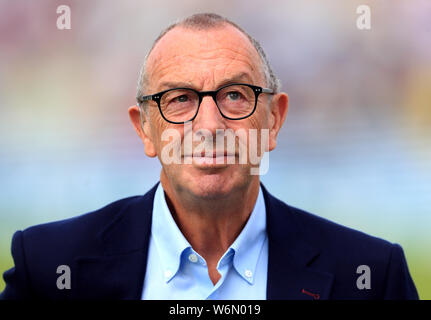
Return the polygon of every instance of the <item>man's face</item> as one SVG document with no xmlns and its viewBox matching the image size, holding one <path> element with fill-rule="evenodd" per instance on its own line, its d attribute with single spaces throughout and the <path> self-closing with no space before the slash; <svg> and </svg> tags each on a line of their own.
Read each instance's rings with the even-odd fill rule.
<svg viewBox="0 0 431 320">
<path fill-rule="evenodd" d="M 150 94 L 177 87 L 189 87 L 199 91 L 213 91 L 228 83 L 244 83 L 266 87 L 258 53 L 245 35 L 230 25 L 208 30 L 194 30 L 177 27 L 168 32 L 156 45 L 147 60 L 147 72 L 148 86 L 145 93 Z M 216 163 L 215 159 L 199 159 L 207 161 L 194 161 L 190 164 L 184 164 L 184 147 L 181 152 L 181 164 L 165 164 L 161 157 L 163 148 L 170 142 L 161 140 L 163 132 L 168 129 L 174 129 L 178 131 L 183 146 L 185 133 L 184 125 L 169 123 L 162 118 L 155 102 L 151 100 L 146 107 L 148 111 L 145 117 L 144 132 L 137 128 L 136 109 L 129 111 L 134 125 L 144 142 L 147 155 L 159 157 L 163 167 L 162 178 L 177 190 L 183 190 L 196 197 L 205 198 L 215 198 L 222 197 L 236 189 L 245 188 L 251 180 L 259 178 L 250 174 L 251 162 L 240 164 L 237 157 L 234 164 L 228 164 L 225 157 L 222 164 Z M 191 124 L 195 134 L 204 128 L 213 134 L 213 151 L 222 152 L 216 148 L 216 130 L 220 129 L 245 130 L 248 136 L 249 129 L 257 129 L 258 145 L 251 146 L 246 140 L 238 138 L 236 142 L 236 156 L 238 155 L 238 145 L 247 146 L 247 159 L 249 147 L 256 148 L 260 155 L 261 129 L 269 128 L 269 145 L 263 148 L 271 150 L 275 147 L 275 138 L 279 128 L 273 128 L 276 121 L 269 105 L 271 95 L 260 94 L 256 110 L 250 117 L 240 120 L 229 120 L 222 116 L 211 96 L 203 97 L 198 114 Z M 193 141 L 193 149 L 202 142 Z"/>
</svg>

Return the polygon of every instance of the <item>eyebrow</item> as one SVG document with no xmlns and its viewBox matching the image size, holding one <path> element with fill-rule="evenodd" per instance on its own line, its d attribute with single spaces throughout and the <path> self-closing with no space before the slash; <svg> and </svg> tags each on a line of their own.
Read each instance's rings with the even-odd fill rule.
<svg viewBox="0 0 431 320">
<path fill-rule="evenodd" d="M 189 88 L 197 90 L 196 86 L 194 86 L 191 82 L 171 81 L 164 81 L 158 86 L 159 90 L 160 91 L 161 91 L 174 88 Z M 247 81 L 251 84 L 253 84 L 250 77 L 249 73 L 245 72 L 242 72 L 236 75 L 235 75 L 230 78 L 224 80 L 218 84 L 214 90 L 215 90 L 225 85 L 242 82 L 243 81 Z"/>
</svg>

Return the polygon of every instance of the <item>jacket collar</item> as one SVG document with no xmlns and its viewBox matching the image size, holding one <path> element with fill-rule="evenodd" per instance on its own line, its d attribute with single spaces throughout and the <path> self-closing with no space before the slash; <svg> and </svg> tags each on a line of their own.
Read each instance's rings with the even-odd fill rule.
<svg viewBox="0 0 431 320">
<path fill-rule="evenodd" d="M 102 245 L 98 256 L 76 258 L 76 276 L 72 278 L 72 294 L 75 299 L 140 299 L 142 291 L 147 262 L 147 258 L 151 228 L 153 202 L 158 183 L 152 189 L 143 196 L 134 199 L 103 228 L 99 235 Z M 297 216 L 290 207 L 272 196 L 261 183 L 267 214 L 267 224 L 269 251 L 268 262 L 267 299 L 328 299 L 334 275 L 311 268 L 312 262 L 318 258 L 319 250 L 310 245 L 306 239 L 307 233 Z"/>
</svg>

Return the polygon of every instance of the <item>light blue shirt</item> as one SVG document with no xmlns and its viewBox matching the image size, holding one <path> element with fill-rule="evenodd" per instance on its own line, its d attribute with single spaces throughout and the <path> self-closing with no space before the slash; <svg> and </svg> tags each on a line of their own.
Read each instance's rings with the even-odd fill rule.
<svg viewBox="0 0 431 320">
<path fill-rule="evenodd" d="M 218 262 L 217 269 L 221 277 L 215 285 L 211 281 L 205 260 L 193 249 L 176 224 L 167 205 L 163 189 L 160 183 L 155 194 L 147 266 L 142 295 L 142 299 L 189 299 L 193 300 L 212 299 L 252 299 L 261 300 L 266 299 L 268 253 L 268 242 L 266 228 L 266 209 L 261 187 L 254 208 L 245 226 L 239 235 Z"/>
</svg>

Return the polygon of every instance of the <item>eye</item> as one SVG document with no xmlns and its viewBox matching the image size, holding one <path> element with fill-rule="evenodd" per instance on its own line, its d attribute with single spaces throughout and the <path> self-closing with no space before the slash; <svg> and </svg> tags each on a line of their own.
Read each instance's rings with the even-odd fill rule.
<svg viewBox="0 0 431 320">
<path fill-rule="evenodd" d="M 181 95 L 177 97 L 173 100 L 175 101 L 180 102 L 185 102 L 189 101 L 189 97 L 186 95 Z"/>
<path fill-rule="evenodd" d="M 234 101 L 239 99 L 241 98 L 241 94 L 237 91 L 232 91 L 227 94 L 227 95 L 229 99 Z"/>
</svg>

